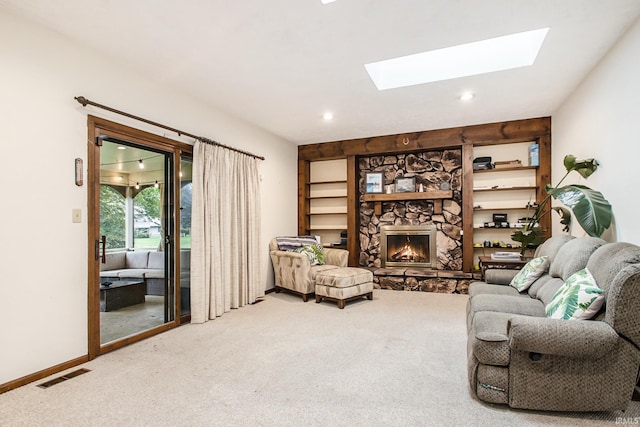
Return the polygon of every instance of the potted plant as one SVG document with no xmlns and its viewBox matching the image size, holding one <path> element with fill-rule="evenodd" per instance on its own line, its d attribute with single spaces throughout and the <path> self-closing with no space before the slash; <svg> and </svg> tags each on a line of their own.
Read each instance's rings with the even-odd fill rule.
<svg viewBox="0 0 640 427">
<path fill-rule="evenodd" d="M 597 170 L 599 163 L 594 159 L 589 159 L 577 161 L 575 156 L 567 155 L 564 159 L 564 165 L 567 172 L 556 186 L 546 185 L 547 197 L 537 206 L 533 215 L 528 217 L 522 229 L 515 231 L 510 238 L 521 244 L 521 255 L 523 255 L 527 247 L 535 247 L 544 242 L 545 238 L 545 231 L 539 225 L 541 219 L 553 210 L 559 214 L 563 225 L 563 231 L 569 232 L 573 214 L 580 225 L 589 236 L 600 237 L 611 224 L 612 218 L 612 209 L 609 203 L 600 192 L 583 185 L 575 184 L 560 186 L 565 179 L 574 170 L 586 179 Z M 563 203 L 566 207 L 551 207 L 551 197 Z"/>
</svg>

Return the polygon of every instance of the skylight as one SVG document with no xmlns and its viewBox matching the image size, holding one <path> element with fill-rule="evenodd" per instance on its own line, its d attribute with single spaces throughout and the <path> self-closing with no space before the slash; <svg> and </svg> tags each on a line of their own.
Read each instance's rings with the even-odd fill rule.
<svg viewBox="0 0 640 427">
<path fill-rule="evenodd" d="M 378 90 L 390 89 L 487 73 L 532 65 L 538 54 L 549 28 L 541 29 L 513 34 L 402 57 L 365 64 L 366 69 Z"/>
</svg>

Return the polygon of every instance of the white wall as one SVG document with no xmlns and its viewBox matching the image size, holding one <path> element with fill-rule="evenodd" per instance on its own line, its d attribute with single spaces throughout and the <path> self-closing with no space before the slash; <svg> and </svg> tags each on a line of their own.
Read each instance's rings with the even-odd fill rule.
<svg viewBox="0 0 640 427">
<path fill-rule="evenodd" d="M 87 354 L 87 188 L 74 185 L 74 158 L 87 159 L 87 114 L 93 114 L 159 134 L 165 132 L 95 109 L 83 108 L 72 97 L 82 95 L 92 100 L 265 156 L 266 160 L 261 164 L 264 257 L 263 262 L 266 289 L 273 287 L 273 276 L 268 259 L 267 244 L 271 237 L 282 234 L 295 234 L 297 229 L 297 146 L 147 79 L 125 65 L 87 49 L 59 35 L 8 14 L 0 9 L 0 139 L 2 146 L 2 163 L 0 174 L 3 202 L 0 217 L 3 230 L 0 251 L 0 346 L 1 350 L 0 384 L 4 383 Z M 82 208 L 82 224 L 71 223 L 72 208 Z"/>
<path fill-rule="evenodd" d="M 596 173 L 580 183 L 602 192 L 612 205 L 615 222 L 611 232 L 605 232 L 604 238 L 610 241 L 628 241 L 640 245 L 640 222 L 637 217 L 640 210 L 640 139 L 638 133 L 638 124 L 640 120 L 640 55 L 640 21 L 638 21 L 618 42 L 559 109 L 552 116 L 552 138 L 553 166 L 552 173 L 554 185 L 565 173 L 562 160 L 566 154 L 573 154 L 579 158 L 595 158 L 602 164 Z M 571 234 L 584 235 L 584 231 L 576 224 Z M 561 232 L 557 223 L 554 227 L 554 234 Z M 576 177 L 570 182 L 578 182 L 579 174 L 571 173 Z"/>
</svg>

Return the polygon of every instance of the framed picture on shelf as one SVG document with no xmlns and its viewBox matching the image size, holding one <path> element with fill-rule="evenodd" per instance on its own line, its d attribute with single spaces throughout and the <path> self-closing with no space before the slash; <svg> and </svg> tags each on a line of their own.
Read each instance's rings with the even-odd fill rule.
<svg viewBox="0 0 640 427">
<path fill-rule="evenodd" d="M 365 193 L 383 193 L 383 172 L 367 172 L 365 175 Z"/>
<path fill-rule="evenodd" d="M 403 178 L 397 178 L 395 182 L 396 186 L 396 192 L 400 193 L 405 192 L 415 192 L 416 184 L 415 185 L 416 182 L 415 177 L 411 177 L 407 178 Z"/>
</svg>

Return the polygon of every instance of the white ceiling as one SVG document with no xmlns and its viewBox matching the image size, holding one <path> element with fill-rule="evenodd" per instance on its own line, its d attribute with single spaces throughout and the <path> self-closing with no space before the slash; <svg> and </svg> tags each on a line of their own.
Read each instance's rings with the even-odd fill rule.
<svg viewBox="0 0 640 427">
<path fill-rule="evenodd" d="M 0 6 L 61 32 L 71 38 L 127 62 L 151 78 L 181 90 L 297 144 L 312 143 L 551 115 L 640 14 L 640 0 L 341 0 L 323 6 L 319 0 L 134 0 L 0 0 Z M 534 66 L 378 92 L 364 68 L 367 63 L 543 27 L 551 27 Z M 473 101 L 465 104 L 456 98 L 467 89 L 477 94 Z M 335 113 L 335 119 L 328 123 L 320 117 L 326 110 Z"/>
</svg>

